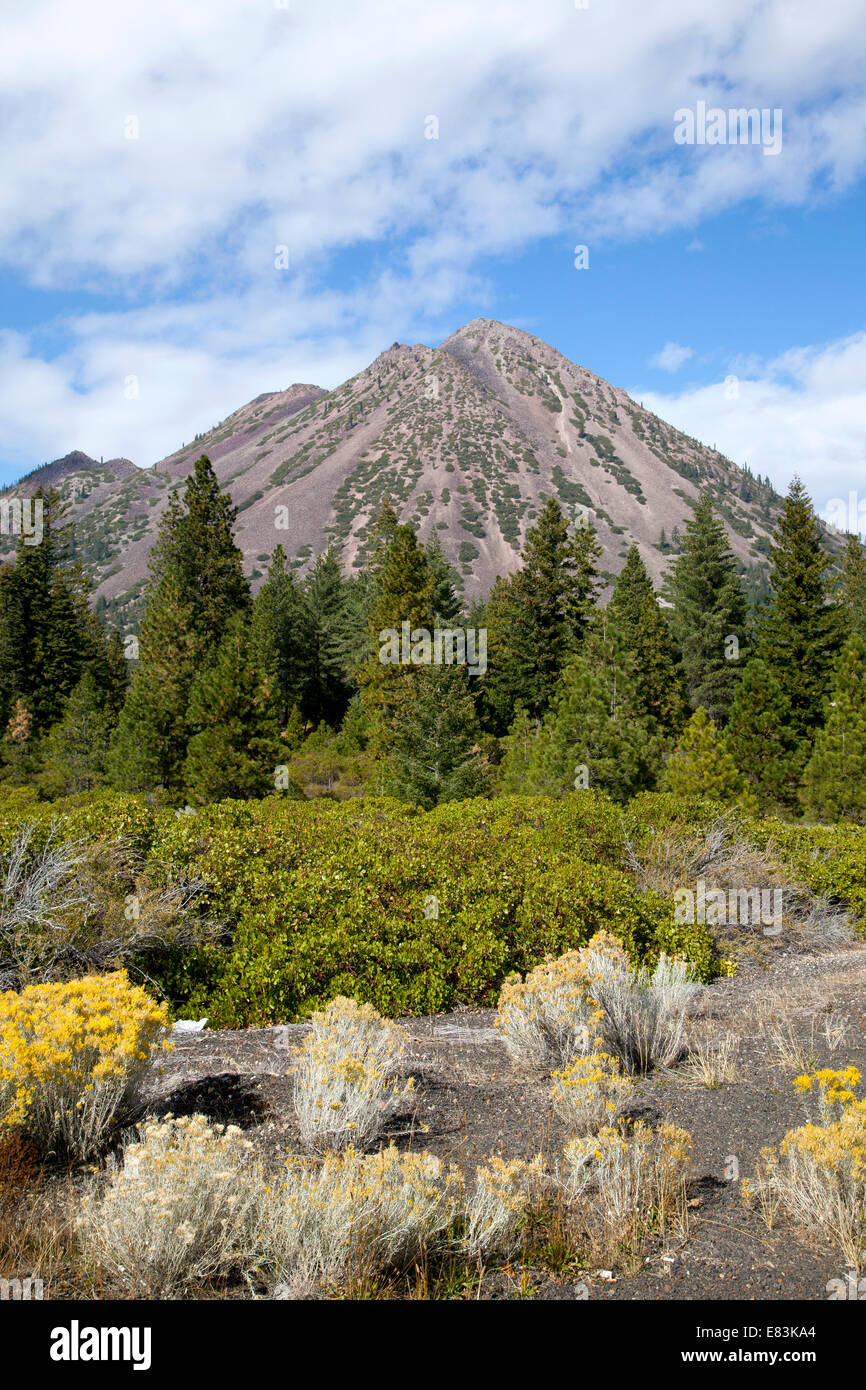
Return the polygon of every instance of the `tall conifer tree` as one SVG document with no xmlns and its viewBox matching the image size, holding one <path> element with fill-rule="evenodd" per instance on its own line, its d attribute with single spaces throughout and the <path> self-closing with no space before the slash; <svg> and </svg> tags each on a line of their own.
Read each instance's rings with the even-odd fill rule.
<svg viewBox="0 0 866 1390">
<path fill-rule="evenodd" d="M 866 821 L 866 645 L 855 633 L 848 640 L 836 662 L 831 696 L 826 706 L 826 722 L 817 735 L 803 779 L 803 801 L 808 817 L 824 821 L 849 820 L 862 824 Z"/>
<path fill-rule="evenodd" d="M 654 720 L 666 734 L 677 734 L 684 721 L 685 699 L 677 663 L 674 642 L 637 546 L 631 545 L 625 564 L 616 581 L 607 612 L 609 621 L 617 630 L 634 657 L 636 686 L 645 714 Z"/>
<path fill-rule="evenodd" d="M 838 616 L 828 602 L 827 569 L 829 560 L 823 546 L 821 528 L 803 484 L 795 477 L 783 505 L 771 547 L 771 599 L 758 618 L 758 655 L 765 661 L 784 690 L 789 704 L 789 727 L 793 743 L 799 745 L 800 767 L 805 764 L 813 736 L 822 723 L 824 703 L 831 679 L 832 662 L 838 643 Z"/>
<path fill-rule="evenodd" d="M 682 669 L 691 708 L 702 706 L 719 726 L 725 722 L 744 669 L 747 638 L 747 606 L 736 559 L 730 549 L 724 528 L 714 513 L 709 491 L 703 493 L 687 526 L 682 552 L 672 567 L 666 591 L 674 606 L 671 616 L 673 633 L 681 653 Z"/>
</svg>

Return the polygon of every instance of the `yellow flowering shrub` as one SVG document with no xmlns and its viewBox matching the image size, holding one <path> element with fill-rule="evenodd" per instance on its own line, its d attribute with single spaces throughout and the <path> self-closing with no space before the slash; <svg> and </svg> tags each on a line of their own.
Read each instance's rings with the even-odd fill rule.
<svg viewBox="0 0 866 1390">
<path fill-rule="evenodd" d="M 294 1297 L 324 1289 L 358 1288 L 383 1273 L 406 1269 L 423 1255 L 445 1246 L 460 1211 L 462 1179 L 457 1168 L 445 1168 L 438 1158 L 426 1152 L 401 1153 L 392 1145 L 375 1154 L 365 1155 L 352 1148 L 326 1155 L 317 1167 L 296 1158 L 288 1163 L 285 1179 L 269 1193 L 265 1249 L 276 1280 L 275 1297 Z"/>
<path fill-rule="evenodd" d="M 463 1215 L 463 1234 L 458 1247 L 472 1257 L 481 1258 L 494 1251 L 509 1255 L 515 1246 L 520 1220 L 529 1205 L 534 1185 L 543 1181 L 543 1159 L 539 1154 L 530 1162 L 520 1159 L 507 1160 L 493 1154 L 484 1165 L 476 1168 L 474 1189 L 465 1203 Z"/>
<path fill-rule="evenodd" d="M 602 1019 L 602 1011 L 592 996 L 591 987 L 595 976 L 586 960 L 586 948 L 568 953 L 556 959 L 548 959 L 527 974 L 523 981 L 518 974 L 509 976 L 501 989 L 495 1026 L 502 1030 L 503 1041 L 515 1065 L 526 1068 L 543 1068 L 569 1063 L 573 1057 L 590 1050 Z"/>
<path fill-rule="evenodd" d="M 850 1267 L 861 1268 L 866 1244 L 866 1100 L 855 1093 L 861 1079 L 858 1069 L 852 1065 L 840 1070 L 822 1069 L 799 1076 L 793 1083 L 797 1093 L 817 1105 L 819 1123 L 810 1122 L 787 1133 L 779 1147 L 762 1150 L 757 1179 L 745 1196 L 757 1196 L 766 1215 L 781 1207 L 798 1226 L 819 1234 L 840 1249 Z"/>
<path fill-rule="evenodd" d="M 556 1110 L 574 1132 L 580 1134 L 592 1131 L 604 1124 L 611 1124 L 620 1107 L 633 1090 L 633 1082 L 621 1073 L 619 1060 L 607 1052 L 593 1052 L 574 1060 L 568 1067 L 552 1074 L 551 1096 Z"/>
<path fill-rule="evenodd" d="M 615 1258 L 623 1254 L 636 1255 L 646 1234 L 664 1231 L 673 1225 L 682 1227 L 686 1221 L 685 1180 L 690 1163 L 692 1140 L 688 1132 L 673 1124 L 663 1124 L 653 1131 L 641 1120 L 618 1129 L 608 1125 L 594 1135 L 574 1139 L 564 1147 L 563 1194 L 573 1222 L 599 1256 Z"/>
<path fill-rule="evenodd" d="M 237 1126 L 211 1125 L 203 1115 L 149 1122 L 142 1127 L 139 1141 L 125 1146 L 121 1162 L 109 1162 L 109 1181 L 103 1195 L 91 1195 L 84 1200 L 80 1221 L 85 1247 L 102 1268 L 135 1295 L 156 1298 L 172 1298 L 207 1281 L 230 1273 L 250 1275 L 256 1260 L 258 1216 L 264 1186 L 261 1171 L 252 1156 L 252 1145 Z"/>
<path fill-rule="evenodd" d="M 0 993 L 0 1123 L 21 1129 L 42 1151 L 81 1162 L 99 1152 L 112 1128 L 123 1119 L 153 1047 L 165 1039 L 168 1010 L 130 982 L 124 970 L 105 975 L 92 975 L 68 982 L 32 985 L 19 992 Z"/>
<path fill-rule="evenodd" d="M 645 1072 L 658 1065 L 670 1066 L 679 1056 L 686 1009 L 700 987 L 688 962 L 661 953 L 654 967 L 633 967 L 618 938 L 603 930 L 596 933 L 586 945 L 555 960 L 547 960 L 521 980 L 519 976 L 508 977 L 501 992 L 496 1024 L 501 1029 L 507 1050 L 516 1064 L 536 1069 L 566 1064 L 597 1046 L 617 1055 L 627 1072 Z"/>
<path fill-rule="evenodd" d="M 312 1014 L 312 1032 L 295 1054 L 294 1077 L 294 1105 L 304 1145 L 315 1151 L 336 1150 L 348 1147 L 364 1149 L 381 1133 L 390 1117 L 406 1105 L 413 1092 L 414 1082 L 394 1075 L 405 1050 L 405 1031 L 381 1017 L 372 1007 L 341 996 L 330 1002 L 325 1010 Z"/>
</svg>

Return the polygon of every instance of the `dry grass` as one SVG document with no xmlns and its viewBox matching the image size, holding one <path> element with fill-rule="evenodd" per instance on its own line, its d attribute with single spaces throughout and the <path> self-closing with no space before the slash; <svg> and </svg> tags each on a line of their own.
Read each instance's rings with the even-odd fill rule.
<svg viewBox="0 0 866 1390">
<path fill-rule="evenodd" d="M 690 1046 L 688 1058 L 681 1070 L 681 1074 L 695 1083 L 711 1089 L 723 1084 L 737 1081 L 739 1077 L 739 1040 L 735 1034 L 728 1032 L 719 1039 L 698 1039 Z"/>
<path fill-rule="evenodd" d="M 737 813 L 733 810 L 704 827 L 670 825 L 653 831 L 639 856 L 631 840 L 626 836 L 626 864 L 641 889 L 655 891 L 668 898 L 679 888 L 693 888 L 701 878 L 708 889 L 740 890 L 757 887 L 767 890 L 781 890 L 783 907 L 782 929 L 785 941 L 810 950 L 833 951 L 855 942 L 856 934 L 848 914 L 825 898 L 794 882 L 774 851 L 772 841 L 762 851 L 737 834 Z M 710 927 L 726 954 L 734 956 L 762 956 L 775 949 L 773 942 L 781 933 L 765 934 L 759 924 L 731 924 Z"/>
<path fill-rule="evenodd" d="M 76 1253 L 72 1214 L 74 1203 L 71 1183 L 57 1184 L 50 1191 L 39 1164 L 39 1152 L 32 1143 L 14 1131 L 0 1132 L 0 1278 L 34 1277 L 43 1281 L 45 1296 L 49 1296 L 52 1283 L 60 1271 L 73 1264 Z"/>
</svg>

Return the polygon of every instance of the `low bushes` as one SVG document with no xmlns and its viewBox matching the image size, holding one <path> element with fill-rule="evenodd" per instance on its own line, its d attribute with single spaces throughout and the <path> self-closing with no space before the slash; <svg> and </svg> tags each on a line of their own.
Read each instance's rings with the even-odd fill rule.
<svg viewBox="0 0 866 1390">
<path fill-rule="evenodd" d="M 181 870 L 167 877 L 137 864 L 129 845 L 118 841 L 67 840 L 69 825 L 53 817 L 48 824 L 25 818 L 5 851 L 0 848 L 0 988 L 18 987 L 101 969 L 119 962 L 132 963 L 158 948 L 187 948 L 214 935 L 214 927 L 202 919 L 196 908 L 204 887 Z"/>
<path fill-rule="evenodd" d="M 401 1154 L 392 1146 L 373 1155 L 363 1155 L 350 1148 L 337 1155 L 328 1154 L 316 1168 L 298 1161 L 289 1164 L 284 1178 L 269 1195 L 262 1238 L 266 1261 L 276 1282 L 278 1296 L 293 1297 L 320 1290 L 357 1289 L 373 1284 L 383 1274 L 403 1271 L 425 1256 L 447 1248 L 450 1234 L 460 1211 L 462 1184 L 458 1170 L 444 1167 L 439 1159 L 425 1152 Z"/>
<path fill-rule="evenodd" d="M 816 895 L 849 907 L 857 919 L 860 935 L 866 931 L 866 826 L 843 824 L 831 826 L 792 826 L 776 819 L 765 819 L 752 827 L 756 841 L 776 855 L 795 878 L 805 885 Z"/>
<path fill-rule="evenodd" d="M 111 1161 L 107 1186 L 101 1195 L 91 1194 L 84 1200 L 79 1223 L 86 1251 L 107 1272 L 134 1295 L 167 1299 L 215 1278 L 252 1274 L 257 1258 L 257 1235 L 264 1178 L 251 1156 L 252 1145 L 236 1126 L 211 1126 L 201 1114 L 145 1124 L 138 1142 L 126 1145 L 121 1162 Z"/>
<path fill-rule="evenodd" d="M 267 1180 L 238 1128 L 211 1125 L 200 1115 L 145 1124 L 139 1140 L 126 1146 L 121 1161 L 111 1163 L 105 1190 L 85 1197 L 77 1224 L 85 1252 L 103 1270 L 133 1295 L 167 1299 L 229 1279 L 267 1285 L 276 1299 L 327 1294 L 358 1295 L 374 1290 L 381 1281 L 449 1255 L 474 1260 L 511 1250 L 540 1164 L 494 1157 L 477 1170 L 474 1191 L 467 1195 L 462 1174 L 428 1153 L 400 1153 L 392 1146 L 367 1156 L 350 1147 L 316 1163 L 292 1157 L 279 1178 Z"/>
<path fill-rule="evenodd" d="M 556 1110 L 573 1132 L 579 1135 L 590 1133 L 605 1125 L 611 1125 L 620 1107 L 632 1092 L 633 1084 L 630 1079 L 622 1075 L 618 1060 L 610 1054 L 603 1052 L 593 1052 L 575 1060 L 567 1067 L 552 1074 L 551 1096 Z"/>
<path fill-rule="evenodd" d="M 675 1125 L 663 1124 L 654 1131 L 639 1121 L 620 1130 L 607 1125 L 594 1135 L 573 1140 L 564 1149 L 563 1191 L 572 1225 L 600 1258 L 626 1257 L 634 1259 L 646 1234 L 659 1233 L 686 1224 L 685 1179 L 689 1167 L 692 1142 L 690 1134 Z"/>
<path fill-rule="evenodd" d="M 137 1085 L 153 1048 L 165 1037 L 167 1018 L 166 1006 L 156 1004 L 121 971 L 105 976 L 90 976 L 64 984 L 43 984 L 0 995 L 0 1124 L 18 1129 L 35 1143 L 42 1153 L 81 1162 L 98 1154 L 118 1125 L 127 1119 L 134 1104 Z"/>
<path fill-rule="evenodd" d="M 779 1147 L 762 1150 L 757 1181 L 746 1185 L 746 1200 L 757 1198 L 769 1221 L 780 1207 L 805 1233 L 817 1232 L 840 1250 L 849 1268 L 862 1268 L 866 1241 L 866 1099 L 857 1099 L 856 1090 L 861 1078 L 856 1068 L 850 1067 L 837 1071 L 827 1069 L 798 1077 L 794 1084 L 799 1093 L 813 1100 L 812 1112 L 818 1120 L 788 1132 Z"/>
<path fill-rule="evenodd" d="M 405 1106 L 413 1091 L 413 1079 L 403 1083 L 392 1075 L 404 1051 L 404 1032 L 381 1018 L 369 1005 L 359 1005 L 353 1000 L 340 997 L 330 1003 L 324 1011 L 312 1014 L 312 1032 L 297 1052 L 294 1061 L 294 1104 L 303 1143 L 313 1151 L 336 1150 L 348 1147 L 364 1149 L 381 1134 L 391 1116 Z"/>
<path fill-rule="evenodd" d="M 508 1053 L 519 1066 L 541 1067 L 570 1062 L 576 1056 L 589 1052 L 596 1044 L 605 1046 L 629 1073 L 645 1072 L 656 1066 L 668 1066 L 679 1057 L 686 1009 L 700 987 L 686 962 L 661 955 L 654 968 L 632 966 L 620 943 L 609 933 L 599 932 L 582 949 L 535 968 L 523 982 L 518 976 L 506 981 L 500 996 L 496 1025 L 501 1028 Z"/>
<path fill-rule="evenodd" d="M 511 1059 L 519 1067 L 531 1069 L 570 1064 L 573 1057 L 587 1053 L 598 1039 L 596 1035 L 602 1020 L 602 1011 L 590 993 L 592 978 L 584 952 L 569 952 L 558 959 L 546 961 L 527 974 L 525 981 L 516 975 L 506 980 L 500 994 L 495 1026 L 501 1029 L 504 1043 Z"/>
<path fill-rule="evenodd" d="M 308 805 L 271 801 L 255 804 L 225 803 L 192 816 L 162 820 L 150 854 L 168 872 L 186 871 L 209 882 L 207 911 L 233 925 L 231 950 L 206 947 L 190 952 L 164 952 L 149 968 L 185 1010 L 208 1014 L 214 1026 L 237 1027 L 283 1021 L 309 1013 L 340 993 L 371 1003 L 382 1016 L 438 1012 L 459 1004 L 494 1004 L 502 981 L 513 971 L 527 972 L 546 957 L 578 948 L 602 927 L 617 935 L 633 960 L 655 962 L 660 953 L 688 955 L 704 979 L 717 969 L 710 938 L 704 927 L 676 925 L 671 904 L 654 894 L 638 892 L 628 875 L 613 865 L 623 856 L 619 811 L 601 795 L 585 793 L 563 801 L 521 797 L 447 805 L 425 815 L 388 800 Z"/>
</svg>

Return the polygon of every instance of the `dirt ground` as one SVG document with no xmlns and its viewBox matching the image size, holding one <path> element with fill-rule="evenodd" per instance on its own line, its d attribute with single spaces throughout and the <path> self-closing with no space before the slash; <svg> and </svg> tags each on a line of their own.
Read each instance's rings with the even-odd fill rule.
<svg viewBox="0 0 866 1390">
<path fill-rule="evenodd" d="M 733 978 L 721 980 L 705 990 L 692 1011 L 687 1042 L 731 1040 L 737 1051 L 737 1079 L 707 1088 L 682 1066 L 640 1080 L 627 1111 L 653 1124 L 667 1118 L 688 1129 L 694 1140 L 687 1235 L 644 1251 L 644 1267 L 637 1275 L 590 1269 L 555 1278 L 547 1270 L 495 1271 L 483 1282 L 482 1298 L 645 1300 L 826 1300 L 828 1280 L 845 1274 L 840 1254 L 799 1237 L 783 1221 L 772 1230 L 741 1200 L 740 1181 L 754 1175 L 758 1152 L 807 1118 L 790 1082 L 807 1065 L 840 1067 L 853 1062 L 866 1074 L 866 945 L 818 955 L 776 953 L 769 962 L 745 961 Z M 553 1156 L 568 1137 L 549 1100 L 547 1077 L 516 1072 L 495 1028 L 493 1011 L 464 1009 L 440 1016 L 403 1020 L 411 1041 L 405 1072 L 416 1078 L 415 1110 L 392 1121 L 391 1136 L 400 1147 L 425 1148 L 469 1172 L 491 1152 L 510 1157 Z M 147 1095 L 151 1114 L 201 1112 L 213 1119 L 241 1124 L 273 1167 L 300 1147 L 291 1104 L 291 1051 L 307 1030 L 301 1024 L 276 1028 L 175 1035 L 176 1047 L 150 1072 Z"/>
</svg>

